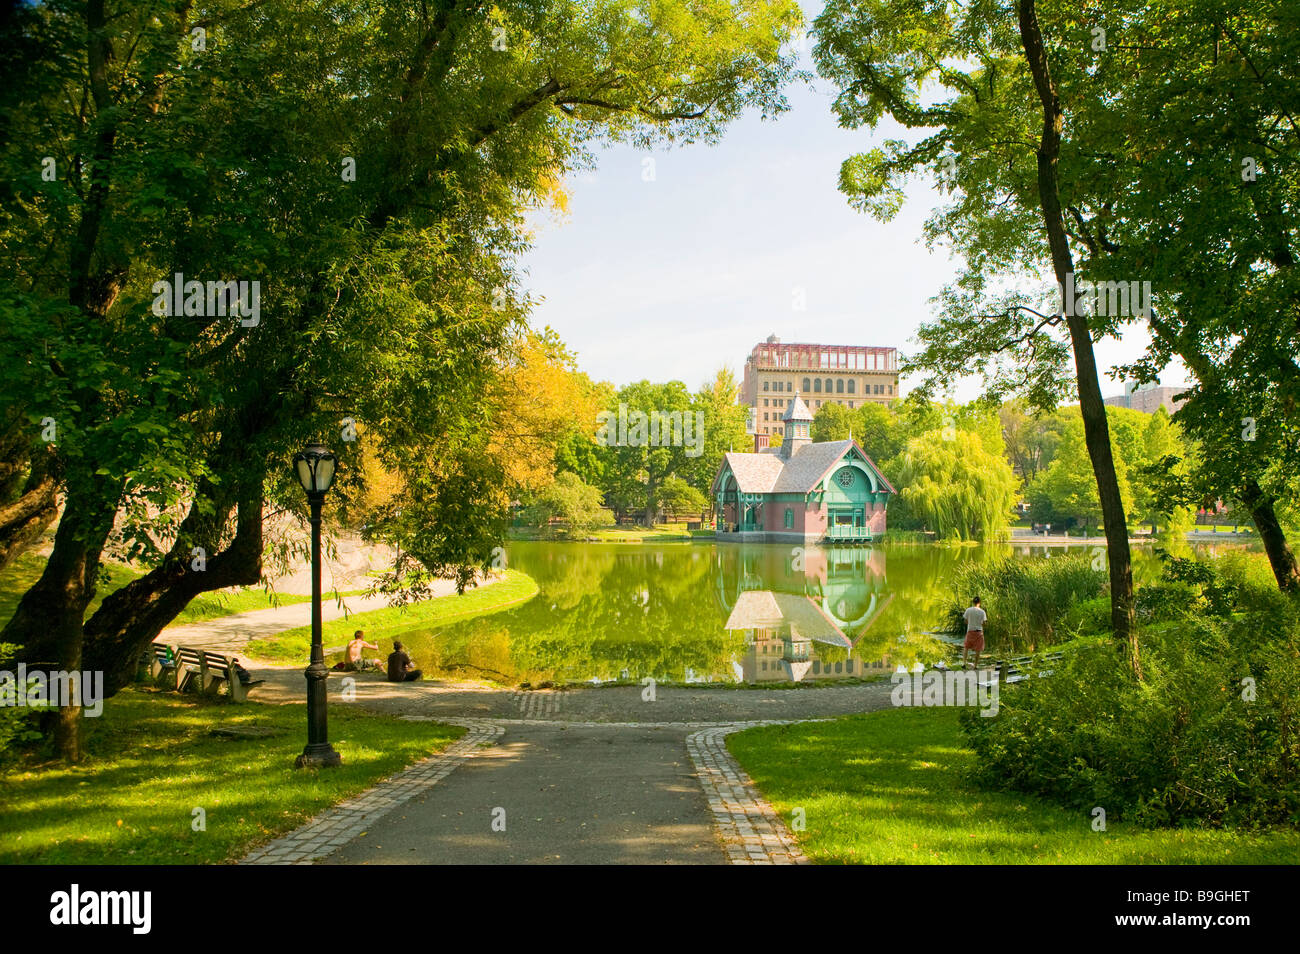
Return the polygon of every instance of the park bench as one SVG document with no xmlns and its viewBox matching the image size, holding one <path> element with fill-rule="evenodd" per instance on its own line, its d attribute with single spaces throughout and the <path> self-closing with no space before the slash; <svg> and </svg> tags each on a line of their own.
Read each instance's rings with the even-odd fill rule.
<svg viewBox="0 0 1300 954">
<path fill-rule="evenodd" d="M 233 659 L 211 651 L 203 651 L 204 674 L 203 678 L 210 680 L 203 687 L 205 691 L 217 688 L 224 681 L 227 686 L 231 702 L 244 702 L 247 697 L 247 689 L 260 684 L 265 680 L 251 681 L 246 685 L 240 681 Z"/>
<path fill-rule="evenodd" d="M 154 675 L 168 676 L 171 669 L 169 683 L 175 691 L 183 692 L 196 685 L 200 692 L 216 691 L 224 681 L 228 689 L 228 694 L 232 702 L 246 701 L 248 689 L 261 684 L 264 680 L 253 681 L 245 685 L 240 681 L 233 659 L 216 652 L 181 646 L 175 648 L 172 665 L 166 667 L 167 656 L 165 647 L 155 643 L 154 658 L 158 667 Z"/>
<path fill-rule="evenodd" d="M 162 643 L 151 643 L 142 653 L 139 660 L 140 669 L 148 674 L 150 678 L 157 679 L 167 674 L 176 667 L 172 648 Z"/>
</svg>

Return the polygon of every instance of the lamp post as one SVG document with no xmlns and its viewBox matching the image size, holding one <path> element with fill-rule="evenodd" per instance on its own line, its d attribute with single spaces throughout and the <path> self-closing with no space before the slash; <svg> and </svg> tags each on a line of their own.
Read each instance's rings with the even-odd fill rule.
<svg viewBox="0 0 1300 954">
<path fill-rule="evenodd" d="M 310 663 L 305 672 L 307 684 L 308 743 L 294 764 L 298 767 L 333 767 L 341 765 L 341 758 L 328 741 L 326 681 L 329 674 L 324 662 L 322 643 L 320 544 L 321 512 L 324 498 L 333 482 L 337 461 L 336 456 L 321 444 L 311 444 L 294 456 L 294 462 L 298 479 L 306 492 L 311 510 L 312 556 L 312 638 Z"/>
</svg>

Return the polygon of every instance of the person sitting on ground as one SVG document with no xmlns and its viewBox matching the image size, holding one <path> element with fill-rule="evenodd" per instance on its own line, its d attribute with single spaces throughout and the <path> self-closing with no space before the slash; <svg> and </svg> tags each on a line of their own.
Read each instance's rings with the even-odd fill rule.
<svg viewBox="0 0 1300 954">
<path fill-rule="evenodd" d="M 388 664 L 387 679 L 391 682 L 418 681 L 423 677 L 420 670 L 415 668 L 409 656 L 404 650 L 401 641 L 394 640 L 394 651 L 388 656 Z"/>
<path fill-rule="evenodd" d="M 362 655 L 365 648 L 379 650 L 380 646 L 367 642 L 364 638 L 364 631 L 358 629 L 353 638 L 347 645 L 345 653 L 345 668 L 349 671 L 360 671 L 371 670 L 382 671 L 382 664 L 377 659 L 364 659 Z"/>
<path fill-rule="evenodd" d="M 981 607 L 981 601 L 979 596 L 974 596 L 970 607 L 966 609 L 963 615 L 967 626 L 967 631 L 963 647 L 963 667 L 978 669 L 980 655 L 985 647 L 985 642 L 983 630 L 987 614 Z M 973 667 L 967 667 L 967 654 L 973 650 L 975 654 Z"/>
</svg>

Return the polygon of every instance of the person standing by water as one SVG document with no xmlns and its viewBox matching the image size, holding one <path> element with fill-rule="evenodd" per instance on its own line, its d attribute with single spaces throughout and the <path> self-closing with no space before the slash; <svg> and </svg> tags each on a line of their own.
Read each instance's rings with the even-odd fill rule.
<svg viewBox="0 0 1300 954">
<path fill-rule="evenodd" d="M 963 667 L 967 668 L 967 657 L 970 651 L 974 651 L 975 655 L 973 668 L 978 669 L 980 655 L 986 646 L 983 631 L 987 613 L 981 606 L 981 600 L 978 595 L 972 598 L 972 605 L 965 610 L 963 617 L 966 623 L 967 631 L 963 646 Z"/>
</svg>

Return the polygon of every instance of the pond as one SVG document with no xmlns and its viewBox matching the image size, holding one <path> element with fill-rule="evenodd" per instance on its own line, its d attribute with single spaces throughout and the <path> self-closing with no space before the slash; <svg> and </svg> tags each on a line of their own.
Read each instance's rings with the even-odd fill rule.
<svg viewBox="0 0 1300 954">
<path fill-rule="evenodd" d="M 1065 547 L 807 546 L 700 543 L 647 545 L 514 542 L 507 548 L 507 564 L 534 577 L 541 592 L 530 601 L 492 615 L 399 634 L 409 653 L 426 674 L 438 677 L 483 678 L 504 684 L 632 681 L 780 683 L 856 679 L 920 662 L 931 665 L 951 650 L 931 633 L 940 626 L 952 592 L 945 584 L 957 563 L 1011 554 L 1023 559 L 1068 553 Z M 1135 555 L 1138 573 L 1151 556 L 1138 550 Z"/>
</svg>

